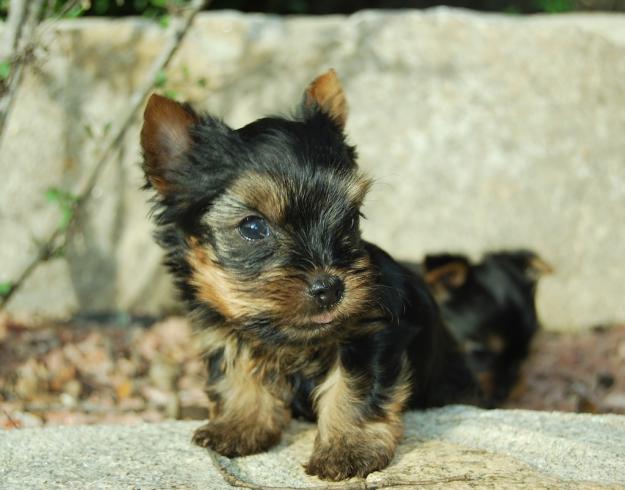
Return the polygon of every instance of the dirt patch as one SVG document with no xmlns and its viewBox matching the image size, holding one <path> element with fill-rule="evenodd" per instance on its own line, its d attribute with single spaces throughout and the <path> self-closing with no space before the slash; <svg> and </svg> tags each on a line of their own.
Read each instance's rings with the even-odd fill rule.
<svg viewBox="0 0 625 490">
<path fill-rule="evenodd" d="M 94 320 L 78 320 L 63 324 L 28 324 L 5 317 L 0 320 L 0 428 L 8 429 L 44 425 L 69 425 L 104 423 L 123 424 L 170 419 L 203 419 L 207 417 L 203 360 L 193 344 L 191 328 L 184 318 L 172 317 L 159 321 L 142 320 L 123 317 Z M 535 340 L 532 354 L 524 369 L 524 380 L 504 407 L 538 410 L 625 414 L 625 325 L 574 334 L 541 333 Z"/>
</svg>

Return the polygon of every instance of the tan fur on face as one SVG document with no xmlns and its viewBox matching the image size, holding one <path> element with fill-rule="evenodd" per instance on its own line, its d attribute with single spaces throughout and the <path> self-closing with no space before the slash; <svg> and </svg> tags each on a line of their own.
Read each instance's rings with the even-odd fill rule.
<svg viewBox="0 0 625 490">
<path fill-rule="evenodd" d="M 285 187 L 275 180 L 264 175 L 253 173 L 248 173 L 237 180 L 229 190 L 229 192 L 238 198 L 241 202 L 246 204 L 249 208 L 257 210 L 260 213 L 272 223 L 282 224 L 288 201 L 288 196 L 286 192 Z"/>
<path fill-rule="evenodd" d="M 308 324 L 310 320 L 305 313 L 307 306 L 306 292 L 308 287 L 305 275 L 299 271 L 287 269 L 270 270 L 262 273 L 251 284 L 243 284 L 221 267 L 209 246 L 201 246 L 196 239 L 190 239 L 188 260 L 192 269 L 191 284 L 196 288 L 198 297 L 216 309 L 226 320 L 233 321 L 258 315 L 274 315 L 278 324 L 289 330 L 290 334 L 304 338 L 319 335 L 319 331 L 297 330 L 298 326 Z M 354 264 L 354 268 L 361 271 L 357 273 L 330 268 L 326 271 L 343 279 L 345 290 L 344 298 L 335 309 L 337 321 L 342 321 L 353 317 L 354 320 L 366 314 L 371 307 L 371 284 L 373 280 L 369 258 L 364 256 Z M 349 323 L 357 326 L 357 321 Z"/>
<path fill-rule="evenodd" d="M 254 172 L 248 172 L 237 179 L 228 191 L 228 195 L 236 201 L 244 205 L 251 210 L 256 210 L 273 224 L 284 224 L 285 213 L 289 199 L 288 184 L 280 181 L 280 177 Z M 361 173 L 355 173 L 349 177 L 345 177 L 340 188 L 344 192 L 350 205 L 356 208 L 360 207 L 372 185 L 372 180 Z"/>
<path fill-rule="evenodd" d="M 294 316 L 296 304 L 301 303 L 306 283 L 301 278 L 301 274 L 289 275 L 288 271 L 283 270 L 263 272 L 252 284 L 246 285 L 242 284 L 228 274 L 220 265 L 209 247 L 202 247 L 194 240 L 190 245 L 188 260 L 192 268 L 191 284 L 195 286 L 199 298 L 212 306 L 226 319 L 232 321 L 261 314 L 273 314 L 284 320 Z"/>
<path fill-rule="evenodd" d="M 236 292 L 237 285 L 220 265 L 210 248 L 200 246 L 196 239 L 192 238 L 189 241 L 189 252 L 187 259 L 192 269 L 190 282 L 197 290 L 198 297 L 213 307 L 226 319 L 231 319 L 237 316 L 239 308 L 245 308 L 248 304 L 237 297 Z"/>
<path fill-rule="evenodd" d="M 373 273 L 370 268 L 370 258 L 366 256 L 354 262 L 353 269 L 362 271 L 357 274 L 349 271 L 347 272 L 337 269 L 331 267 L 326 269 L 327 274 L 339 276 L 344 281 L 345 293 L 343 299 L 336 307 L 335 310 L 338 318 L 359 317 L 363 316 L 368 309 L 373 306 L 371 303 L 372 293 Z"/>
<path fill-rule="evenodd" d="M 212 249 L 208 246 L 203 246 L 192 237 L 189 241 L 189 252 L 187 259 L 192 269 L 191 284 L 196 287 L 199 298 L 212 306 L 226 319 L 233 321 L 243 318 L 261 314 L 272 314 L 279 315 L 284 313 L 283 308 L 293 313 L 293 306 L 300 302 L 306 283 L 294 270 L 291 275 L 288 270 L 270 271 L 263 273 L 250 285 L 246 285 L 230 275 L 219 263 Z"/>
</svg>

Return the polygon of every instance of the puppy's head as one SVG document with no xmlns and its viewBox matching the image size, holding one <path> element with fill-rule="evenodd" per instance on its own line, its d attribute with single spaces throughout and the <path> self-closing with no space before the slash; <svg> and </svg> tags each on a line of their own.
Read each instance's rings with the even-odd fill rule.
<svg viewBox="0 0 625 490">
<path fill-rule="evenodd" d="M 339 329 L 368 303 L 371 278 L 368 258 L 361 242 L 359 224 L 361 205 L 371 182 L 357 171 L 355 149 L 346 143 L 343 131 L 347 112 L 343 90 L 333 70 L 316 79 L 307 89 L 296 116 L 290 119 L 278 117 L 263 118 L 239 129 L 233 129 L 213 117 L 197 114 L 189 107 L 156 95 L 151 97 L 146 108 L 141 136 L 147 185 L 155 189 L 161 242 L 168 252 L 168 262 L 187 298 L 194 307 L 208 309 L 234 327 L 269 341 L 304 340 L 318 337 Z"/>
<path fill-rule="evenodd" d="M 483 327 L 474 326 L 473 331 L 479 330 L 494 322 L 489 319 L 491 309 L 500 312 L 508 310 L 533 310 L 535 289 L 539 279 L 544 275 L 552 272 L 552 268 L 534 252 L 525 250 L 487 253 L 479 263 L 473 263 L 465 255 L 449 254 L 427 255 L 423 265 L 426 282 L 439 303 L 456 311 L 466 311 L 478 316 Z"/>
</svg>

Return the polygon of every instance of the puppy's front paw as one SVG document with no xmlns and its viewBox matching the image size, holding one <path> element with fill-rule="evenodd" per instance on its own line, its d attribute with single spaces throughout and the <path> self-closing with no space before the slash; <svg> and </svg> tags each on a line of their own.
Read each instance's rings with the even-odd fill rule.
<svg viewBox="0 0 625 490">
<path fill-rule="evenodd" d="M 265 451 L 279 442 L 281 434 L 279 432 L 264 430 L 260 427 L 256 427 L 246 430 L 224 422 L 214 421 L 206 424 L 195 430 L 192 441 L 199 446 L 212 449 L 224 456 L 231 457 L 248 455 Z"/>
<path fill-rule="evenodd" d="M 324 480 L 339 481 L 355 476 L 365 477 L 371 472 L 385 468 L 390 462 L 393 456 L 393 449 L 384 447 L 377 444 L 368 446 L 363 440 L 362 444 L 354 443 L 350 444 L 340 443 L 325 445 L 316 445 L 308 462 L 305 466 L 306 474 L 315 475 Z"/>
</svg>

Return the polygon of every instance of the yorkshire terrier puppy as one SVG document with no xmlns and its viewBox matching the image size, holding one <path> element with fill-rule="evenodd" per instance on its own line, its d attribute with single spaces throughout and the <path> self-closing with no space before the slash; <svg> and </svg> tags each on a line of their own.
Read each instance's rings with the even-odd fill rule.
<svg viewBox="0 0 625 490">
<path fill-rule="evenodd" d="M 235 130 L 218 119 L 158 95 L 152 95 L 145 110 L 141 139 L 148 187 L 154 190 L 157 239 L 166 252 L 166 262 L 198 329 L 207 360 L 210 421 L 195 432 L 194 442 L 229 457 L 265 451 L 277 443 L 293 412 L 316 419 L 318 431 L 306 471 L 329 481 L 361 476 L 388 466 L 402 433 L 401 411 L 409 407 L 429 407 L 457 401 L 473 401 L 477 386 L 454 339 L 442 325 L 438 307 L 421 277 L 395 262 L 386 252 L 360 238 L 360 209 L 371 182 L 358 171 L 355 148 L 347 143 L 344 131 L 347 113 L 344 94 L 335 72 L 330 70 L 310 84 L 294 117 L 266 117 Z"/>
<path fill-rule="evenodd" d="M 538 280 L 544 275 L 553 272 L 551 267 L 533 251 L 522 250 L 486 254 L 479 263 L 473 263 L 464 255 L 443 254 L 426 256 L 423 266 L 426 281 L 441 308 L 444 321 L 464 351 L 469 365 L 479 381 L 486 406 L 492 407 L 505 400 L 518 382 L 521 365 L 528 355 L 531 341 L 540 327 L 535 304 L 535 293 Z"/>
</svg>

